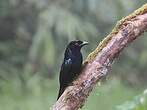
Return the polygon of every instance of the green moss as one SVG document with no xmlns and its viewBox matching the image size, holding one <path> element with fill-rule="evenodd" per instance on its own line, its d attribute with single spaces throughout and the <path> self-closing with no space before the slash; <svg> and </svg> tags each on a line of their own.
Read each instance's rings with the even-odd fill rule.
<svg viewBox="0 0 147 110">
<path fill-rule="evenodd" d="M 135 11 L 131 14 L 127 16 L 124 18 L 123 18 L 119 21 L 118 22 L 110 34 L 101 41 L 96 49 L 88 55 L 87 59 L 84 61 L 84 65 L 85 64 L 88 62 L 92 62 L 99 52 L 104 48 L 114 35 L 116 35 L 121 28 L 125 26 L 124 25 L 128 24 L 127 20 L 128 21 L 130 21 L 134 18 L 139 15 L 141 15 L 147 12 L 147 4 L 144 5 L 140 8 Z"/>
</svg>

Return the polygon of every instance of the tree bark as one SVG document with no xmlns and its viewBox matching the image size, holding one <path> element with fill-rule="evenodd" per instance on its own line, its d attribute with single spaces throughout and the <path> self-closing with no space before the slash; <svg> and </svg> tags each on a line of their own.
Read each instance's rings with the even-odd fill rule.
<svg viewBox="0 0 147 110">
<path fill-rule="evenodd" d="M 108 71 L 111 66 L 113 61 L 117 58 L 119 54 L 124 48 L 125 47 L 135 39 L 138 37 L 147 30 L 147 4 L 146 4 L 128 16 L 119 21 L 116 25 L 112 31 L 99 45 L 94 51 L 90 54 L 89 55 L 85 61 L 83 69 L 80 75 L 73 83 L 73 85 L 68 87 L 59 99 L 52 107 L 51 109 L 54 110 L 76 110 L 83 106 L 85 101 L 89 94 L 95 86 L 98 81 L 103 77 L 106 76 Z"/>
</svg>

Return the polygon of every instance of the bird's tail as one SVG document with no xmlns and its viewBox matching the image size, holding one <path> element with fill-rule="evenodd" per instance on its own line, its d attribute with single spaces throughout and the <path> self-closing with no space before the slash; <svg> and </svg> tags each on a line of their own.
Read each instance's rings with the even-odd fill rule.
<svg viewBox="0 0 147 110">
<path fill-rule="evenodd" d="M 63 93 L 65 89 L 65 87 L 60 87 L 57 99 L 58 101 L 59 98 Z"/>
</svg>

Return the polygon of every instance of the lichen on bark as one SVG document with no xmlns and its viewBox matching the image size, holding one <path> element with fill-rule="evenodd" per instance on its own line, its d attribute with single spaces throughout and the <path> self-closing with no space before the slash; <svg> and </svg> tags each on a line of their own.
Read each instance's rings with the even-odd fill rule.
<svg viewBox="0 0 147 110">
<path fill-rule="evenodd" d="M 134 18 L 139 15 L 141 15 L 147 12 L 147 4 L 144 5 L 140 8 L 135 11 L 133 11 L 135 12 L 123 18 L 119 21 L 118 21 L 116 25 L 113 29 L 111 33 L 108 35 L 102 40 L 94 51 L 90 53 L 84 62 L 84 64 L 89 63 L 87 62 L 92 62 L 97 55 L 107 44 L 110 40 L 111 40 L 112 36 L 116 35 L 120 29 L 121 29 L 130 22 L 127 21 L 130 21 Z"/>
</svg>

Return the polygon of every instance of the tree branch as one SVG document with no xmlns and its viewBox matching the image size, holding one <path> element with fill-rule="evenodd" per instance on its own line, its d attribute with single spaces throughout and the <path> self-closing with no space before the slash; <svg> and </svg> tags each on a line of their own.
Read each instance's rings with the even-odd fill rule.
<svg viewBox="0 0 147 110">
<path fill-rule="evenodd" d="M 123 49 L 125 47 L 135 39 L 141 35 L 141 34 L 147 30 L 147 4 L 146 4 L 137 10 L 135 12 L 119 21 L 113 30 L 99 45 L 87 58 L 84 64 L 86 64 L 85 65 L 80 75 L 73 83 L 73 85 L 68 87 L 63 94 L 59 99 L 53 106 L 51 109 L 54 110 L 76 110 L 81 107 L 84 103 L 89 94 L 92 90 L 96 84 L 102 77 L 106 76 L 108 71 L 109 67 L 111 67 L 112 63 L 116 57 L 118 57 L 119 54 Z"/>
</svg>

